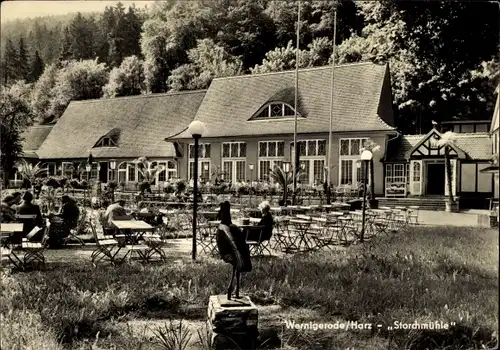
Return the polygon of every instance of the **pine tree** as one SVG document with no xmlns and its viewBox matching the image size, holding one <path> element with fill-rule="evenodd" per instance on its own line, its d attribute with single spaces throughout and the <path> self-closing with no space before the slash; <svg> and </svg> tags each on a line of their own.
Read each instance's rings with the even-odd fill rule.
<svg viewBox="0 0 500 350">
<path fill-rule="evenodd" d="M 73 57 L 71 41 L 71 38 L 68 26 L 67 25 L 64 29 L 63 34 L 63 39 L 61 51 L 59 57 L 59 61 L 69 60 Z"/>
<path fill-rule="evenodd" d="M 4 66 L 4 84 L 6 85 L 14 81 L 19 78 L 18 61 L 18 54 L 16 49 L 11 39 L 7 39 L 5 50 L 4 61 L 3 68 Z"/>
<path fill-rule="evenodd" d="M 39 53 L 37 49 L 31 63 L 30 76 L 29 82 L 33 82 L 37 81 L 39 77 L 40 77 L 44 70 L 44 65 L 43 61 L 39 55 Z"/>
<path fill-rule="evenodd" d="M 24 42 L 24 38 L 22 36 L 19 41 L 18 62 L 18 64 L 19 78 L 28 81 L 30 76 L 29 59 L 27 49 Z"/>
</svg>

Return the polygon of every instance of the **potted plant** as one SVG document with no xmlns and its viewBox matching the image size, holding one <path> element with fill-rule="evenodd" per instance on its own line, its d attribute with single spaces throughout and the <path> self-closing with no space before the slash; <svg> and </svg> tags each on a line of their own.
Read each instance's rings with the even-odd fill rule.
<svg viewBox="0 0 500 350">
<path fill-rule="evenodd" d="M 289 202 L 288 197 L 289 186 L 293 185 L 293 172 L 285 173 L 281 167 L 276 167 L 271 171 L 270 176 L 274 181 L 279 188 L 283 189 L 283 195 L 282 199 L 279 203 L 279 205 L 288 205 Z M 299 181 L 300 171 L 298 170 L 295 175 L 297 177 L 296 179 L 297 183 Z"/>
</svg>

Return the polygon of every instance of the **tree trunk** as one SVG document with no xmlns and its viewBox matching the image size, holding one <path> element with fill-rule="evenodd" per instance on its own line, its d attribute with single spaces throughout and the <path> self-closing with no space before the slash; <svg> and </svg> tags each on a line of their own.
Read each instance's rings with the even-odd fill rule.
<svg viewBox="0 0 500 350">
<path fill-rule="evenodd" d="M 371 159 L 369 164 L 370 180 L 370 199 L 373 200 L 375 199 L 375 193 L 374 174 L 374 163 L 373 159 Z"/>
<path fill-rule="evenodd" d="M 449 147 L 445 145 L 445 169 L 447 178 L 448 196 L 446 210 L 450 212 L 454 201 L 452 188 L 453 190 L 452 181 L 452 174 L 451 163 L 449 153 Z"/>
</svg>

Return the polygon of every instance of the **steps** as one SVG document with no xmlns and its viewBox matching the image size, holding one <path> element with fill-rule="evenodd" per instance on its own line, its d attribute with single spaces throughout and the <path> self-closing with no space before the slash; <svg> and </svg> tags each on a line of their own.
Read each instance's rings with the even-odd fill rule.
<svg viewBox="0 0 500 350">
<path fill-rule="evenodd" d="M 381 197 L 376 199 L 380 200 L 379 201 L 379 206 L 387 206 L 391 207 L 396 206 L 419 206 L 420 209 L 425 210 L 435 210 L 444 211 L 446 207 L 446 197 L 438 197 L 404 198 L 393 198 Z M 455 211 L 459 210 L 458 209 L 456 204 L 453 209 Z M 456 198 L 456 203 L 458 203 L 458 198 Z"/>
</svg>

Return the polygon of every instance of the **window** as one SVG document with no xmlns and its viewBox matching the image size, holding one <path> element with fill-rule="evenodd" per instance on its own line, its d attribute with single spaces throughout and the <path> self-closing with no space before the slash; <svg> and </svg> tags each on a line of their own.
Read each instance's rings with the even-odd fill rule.
<svg viewBox="0 0 500 350">
<path fill-rule="evenodd" d="M 227 142 L 222 144 L 222 157 L 225 158 L 242 158 L 246 157 L 246 143 L 244 142 Z"/>
<path fill-rule="evenodd" d="M 210 144 L 199 144 L 198 155 L 199 158 L 210 158 Z M 189 157 L 190 159 L 194 159 L 194 144 L 190 144 L 189 147 Z"/>
<path fill-rule="evenodd" d="M 341 165 L 340 169 L 341 175 L 340 183 L 341 185 L 348 184 L 352 184 L 353 182 L 353 165 L 354 161 L 352 160 L 341 160 Z"/>
<path fill-rule="evenodd" d="M 255 119 L 263 119 L 274 118 L 287 117 L 291 117 L 295 116 L 294 109 L 289 105 L 285 103 L 271 103 L 264 107 L 255 117 Z"/>
<path fill-rule="evenodd" d="M 137 171 L 135 164 L 131 163 L 130 163 L 127 165 L 128 169 L 128 182 L 135 182 L 136 180 L 136 169 Z"/>
<path fill-rule="evenodd" d="M 118 169 L 118 180 L 119 184 L 122 183 L 126 183 L 127 175 L 127 163 L 125 162 L 123 162 L 119 164 Z"/>
<path fill-rule="evenodd" d="M 340 142 L 340 155 L 343 156 L 356 156 L 360 155 L 360 150 L 364 145 L 364 143 L 368 140 L 365 138 L 360 138 L 356 139 L 341 139 Z"/>
<path fill-rule="evenodd" d="M 210 179 L 210 160 L 205 159 L 203 160 L 199 160 L 198 165 L 198 175 L 201 180 L 205 181 L 209 181 Z M 194 161 L 190 161 L 189 164 L 189 179 L 193 179 L 194 177 Z"/>
<path fill-rule="evenodd" d="M 339 151 L 340 155 L 339 160 L 340 185 L 351 184 L 356 184 L 364 180 L 364 169 L 363 164 L 359 164 L 360 156 L 360 150 L 368 139 L 366 138 L 355 138 L 351 139 L 340 139 Z M 371 180 L 368 176 L 368 182 Z"/>
<path fill-rule="evenodd" d="M 318 183 L 318 181 L 324 181 L 324 167 L 326 160 L 326 140 L 303 140 L 298 142 L 301 161 L 301 174 L 299 180 L 301 184 L 312 185 Z M 290 145 L 291 153 L 291 159 L 294 159 L 294 144 L 292 141 Z"/>
<path fill-rule="evenodd" d="M 276 167 L 281 167 L 284 160 L 284 151 L 285 141 L 260 141 L 259 144 L 259 150 L 258 173 L 258 179 L 262 181 L 271 181 L 270 175 L 271 171 Z"/>
<path fill-rule="evenodd" d="M 415 182 L 419 182 L 420 181 L 421 165 L 420 163 L 416 162 L 414 162 L 413 171 L 413 178 Z"/>
<path fill-rule="evenodd" d="M 101 138 L 96 144 L 94 147 L 117 147 L 117 143 L 116 142 L 112 137 L 108 136 Z"/>
<path fill-rule="evenodd" d="M 63 162 L 62 165 L 62 175 L 70 179 L 73 177 L 74 169 L 73 164 L 69 162 Z"/>
</svg>

